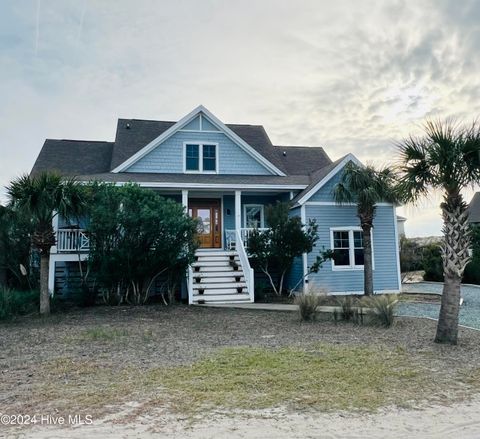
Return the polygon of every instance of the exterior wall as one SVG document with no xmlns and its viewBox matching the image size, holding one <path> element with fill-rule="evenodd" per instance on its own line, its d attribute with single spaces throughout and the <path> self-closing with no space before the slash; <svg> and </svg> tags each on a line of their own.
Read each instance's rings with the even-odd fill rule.
<svg viewBox="0 0 480 439">
<path fill-rule="evenodd" d="M 286 280 L 286 284 L 288 289 L 293 288 L 303 276 L 303 257 L 296 257 L 294 261 Z M 290 217 L 301 216 L 300 206 L 290 210 Z M 300 283 L 297 289 L 301 289 L 304 283 Z"/>
<path fill-rule="evenodd" d="M 185 132 L 179 131 L 138 161 L 129 167 L 126 172 L 165 173 L 183 173 L 184 153 L 183 142 L 207 142 L 218 143 L 217 162 L 218 172 L 222 174 L 263 175 L 272 175 L 272 173 L 232 141 L 224 133 L 199 132 Z"/>
<path fill-rule="evenodd" d="M 333 191 L 336 184 L 339 183 L 342 175 L 342 170 L 341 170 L 336 174 L 321 188 L 308 200 L 309 202 L 316 201 L 325 202 L 329 202 L 334 201 L 333 195 Z"/>
<path fill-rule="evenodd" d="M 374 222 L 373 237 L 374 291 L 392 290 L 396 291 L 400 289 L 398 273 L 397 244 L 395 233 L 395 211 L 393 206 L 378 206 Z M 359 221 L 356 215 L 356 206 L 320 205 L 306 205 L 306 219 L 315 219 L 319 226 L 319 239 L 314 252 L 310 253 L 307 258 L 308 267 L 313 263 L 317 253 L 323 248 L 327 249 L 331 248 L 330 233 L 330 227 L 353 226 L 359 226 Z M 343 293 L 352 292 L 363 293 L 363 269 L 334 271 L 332 267 L 332 261 L 327 261 L 318 273 L 314 273 L 309 276 L 309 283 L 326 289 L 331 293 Z"/>
</svg>

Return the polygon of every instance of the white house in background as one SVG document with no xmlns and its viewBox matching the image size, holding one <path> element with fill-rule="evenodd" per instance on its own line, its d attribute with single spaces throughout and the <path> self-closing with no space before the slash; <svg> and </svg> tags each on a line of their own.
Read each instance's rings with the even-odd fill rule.
<svg viewBox="0 0 480 439">
<path fill-rule="evenodd" d="M 335 253 L 334 259 L 324 265 L 318 273 L 307 276 L 303 283 L 304 288 L 311 282 L 326 288 L 333 294 L 363 293 L 363 242 L 355 205 L 336 205 L 331 192 L 348 162 L 360 163 L 351 153 L 333 162 L 321 147 L 285 146 L 273 145 L 262 125 L 225 124 L 202 105 L 178 121 L 162 121 L 131 119 L 118 119 L 115 141 L 46 140 L 32 170 L 32 174 L 53 169 L 65 175 L 73 175 L 82 181 L 102 180 L 119 184 L 133 182 L 182 203 L 189 214 L 203 223 L 200 234 L 201 247 L 187 279 L 189 303 L 224 302 L 250 302 L 254 300 L 255 277 L 248 258 L 247 238 L 251 230 L 267 228 L 264 211 L 266 205 L 280 201 L 291 201 L 291 215 L 298 215 L 305 224 L 311 218 L 318 222 L 320 239 L 313 251 L 297 259 L 288 277 L 288 284 L 293 286 L 302 278 L 321 249 L 332 248 Z M 398 222 L 393 204 L 379 203 L 373 229 L 374 288 L 377 293 L 399 291 L 401 287 L 398 248 Z M 82 259 L 88 256 L 89 239 L 85 229 L 88 219 L 72 225 L 60 217 L 55 225 L 57 244 L 52 250 L 50 289 L 59 292 L 68 291 L 68 273 L 76 270 L 79 252 Z M 237 260 L 240 268 L 235 271 L 229 261 Z"/>
</svg>

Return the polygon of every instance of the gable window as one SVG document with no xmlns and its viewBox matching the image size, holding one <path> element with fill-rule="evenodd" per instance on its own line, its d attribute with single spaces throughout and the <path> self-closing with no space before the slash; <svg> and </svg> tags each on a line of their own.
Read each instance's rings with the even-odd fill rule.
<svg viewBox="0 0 480 439">
<path fill-rule="evenodd" d="M 185 172 L 194 172 L 217 173 L 217 153 L 218 145 L 209 143 L 184 143 L 184 168 Z"/>
<path fill-rule="evenodd" d="M 250 204 L 248 205 L 244 205 L 244 222 L 246 228 L 264 228 L 264 205 Z"/>
<path fill-rule="evenodd" d="M 186 170 L 189 171 L 199 171 L 199 165 L 200 161 L 199 156 L 199 145 L 193 144 L 187 144 L 186 147 Z"/>
<path fill-rule="evenodd" d="M 343 227 L 341 228 L 334 228 L 330 229 L 331 237 L 331 247 L 334 254 L 332 260 L 332 268 L 337 270 L 346 269 L 363 269 L 364 261 L 364 250 L 362 229 L 355 227 Z"/>
</svg>

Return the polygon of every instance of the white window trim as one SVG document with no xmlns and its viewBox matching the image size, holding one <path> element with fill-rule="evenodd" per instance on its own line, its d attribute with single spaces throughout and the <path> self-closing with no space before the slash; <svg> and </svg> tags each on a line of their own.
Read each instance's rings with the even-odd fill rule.
<svg viewBox="0 0 480 439">
<path fill-rule="evenodd" d="M 260 207 L 260 228 L 264 228 L 265 227 L 264 214 L 264 205 L 262 204 L 258 204 L 252 203 L 254 204 L 244 204 L 243 207 L 243 225 L 246 229 L 247 225 L 247 217 L 246 213 L 248 207 Z"/>
<path fill-rule="evenodd" d="M 331 259 L 331 263 L 332 271 L 360 271 L 364 270 L 364 265 L 354 265 L 355 258 L 354 257 L 354 242 L 353 231 L 362 231 L 361 227 L 355 226 L 344 226 L 342 227 L 334 227 L 330 228 L 330 247 L 333 252 L 334 248 L 334 231 L 349 231 L 349 257 L 351 264 L 353 261 L 353 264 L 346 266 L 336 266 L 333 258 Z M 373 234 L 371 229 L 372 258 L 372 269 L 375 269 L 374 255 Z"/>
<path fill-rule="evenodd" d="M 197 141 L 192 140 L 192 141 L 183 142 L 183 173 L 188 174 L 219 174 L 219 143 L 215 142 Z M 186 170 L 186 145 L 199 145 L 199 170 Z M 203 171 L 203 149 L 204 145 L 214 145 L 216 154 L 216 170 L 212 171 Z"/>
</svg>

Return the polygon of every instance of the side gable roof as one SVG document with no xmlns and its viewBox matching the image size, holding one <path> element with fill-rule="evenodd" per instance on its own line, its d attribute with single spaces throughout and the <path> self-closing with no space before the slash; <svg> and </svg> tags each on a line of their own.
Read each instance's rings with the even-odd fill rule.
<svg viewBox="0 0 480 439">
<path fill-rule="evenodd" d="M 349 162 L 352 161 L 361 167 L 362 163 L 352 154 L 348 154 L 313 173 L 310 185 L 297 195 L 292 201 L 292 205 L 294 206 L 303 204 L 321 188 Z"/>
<path fill-rule="evenodd" d="M 251 156 L 276 175 L 285 175 L 285 173 L 276 166 L 227 126 L 225 125 L 204 107 L 200 105 L 190 113 L 179 121 L 165 130 L 157 137 L 151 141 L 145 146 L 113 169 L 112 172 L 117 173 L 125 170 L 134 163 L 143 157 L 168 138 L 187 124 L 199 114 L 204 114 L 226 135 L 243 149 Z"/>
<path fill-rule="evenodd" d="M 113 142 L 92 141 L 62 140 L 46 139 L 32 169 L 31 174 L 35 175 L 45 171 L 56 171 L 64 175 L 92 174 L 106 172 L 110 171 L 110 164 L 113 145 Z"/>
</svg>

